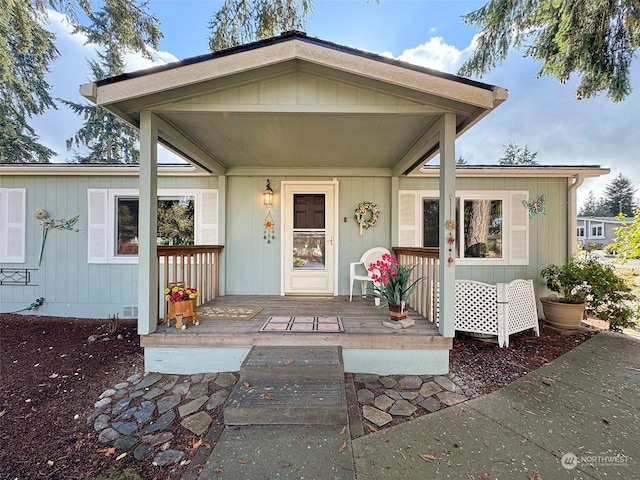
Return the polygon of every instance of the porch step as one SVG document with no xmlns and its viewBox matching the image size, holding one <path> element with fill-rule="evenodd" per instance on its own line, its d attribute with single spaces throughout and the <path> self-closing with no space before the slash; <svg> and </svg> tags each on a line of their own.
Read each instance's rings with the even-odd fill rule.
<svg viewBox="0 0 640 480">
<path fill-rule="evenodd" d="M 254 346 L 242 364 L 240 372 L 242 378 L 281 377 L 301 379 L 307 378 L 314 379 L 318 378 L 344 380 L 344 369 L 341 349 L 337 347 L 258 347 Z"/>
<path fill-rule="evenodd" d="M 343 364 L 340 347 L 254 347 L 243 363 L 240 378 L 224 409 L 224 420 L 226 425 L 341 425 L 347 423 L 347 411 Z"/>
</svg>

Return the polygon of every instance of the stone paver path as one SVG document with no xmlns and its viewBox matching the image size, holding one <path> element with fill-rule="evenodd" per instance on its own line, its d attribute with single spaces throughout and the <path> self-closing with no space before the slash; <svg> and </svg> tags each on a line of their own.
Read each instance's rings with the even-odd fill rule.
<svg viewBox="0 0 640 480">
<path fill-rule="evenodd" d="M 174 435 L 171 431 L 177 423 L 199 437 L 207 431 L 217 415 L 216 409 L 225 402 L 238 379 L 233 373 L 213 373 L 189 375 L 163 375 L 155 373 L 144 374 L 136 374 L 102 393 L 94 405 L 94 410 L 87 419 L 87 424 L 94 426 L 99 443 L 106 448 L 113 447 L 116 455 L 129 454 L 139 461 L 148 461 L 158 466 L 164 467 L 180 463 L 184 456 L 184 452 L 171 447 Z"/>
<path fill-rule="evenodd" d="M 416 414 L 432 413 L 446 407 L 457 404 L 478 396 L 477 392 L 466 386 L 457 375 L 452 373 L 442 376 L 420 375 L 401 375 L 381 376 L 373 374 L 355 374 L 351 375 L 356 391 L 355 399 L 358 403 L 362 417 L 376 427 L 382 427 L 399 418 L 407 419 Z"/>
</svg>

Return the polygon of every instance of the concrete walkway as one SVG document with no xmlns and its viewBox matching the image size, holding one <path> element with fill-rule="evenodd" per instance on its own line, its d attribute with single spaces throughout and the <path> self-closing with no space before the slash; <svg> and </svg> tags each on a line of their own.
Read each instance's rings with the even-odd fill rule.
<svg viewBox="0 0 640 480">
<path fill-rule="evenodd" d="M 496 392 L 400 425 L 350 441 L 348 427 L 260 426 L 228 427 L 218 424 L 211 429 L 202 443 L 210 442 L 212 449 L 200 448 L 183 480 L 284 478 L 364 480 L 405 479 L 539 479 L 550 480 L 563 479 L 640 478 L 640 340 L 626 335 L 602 332 L 562 357 Z"/>
</svg>

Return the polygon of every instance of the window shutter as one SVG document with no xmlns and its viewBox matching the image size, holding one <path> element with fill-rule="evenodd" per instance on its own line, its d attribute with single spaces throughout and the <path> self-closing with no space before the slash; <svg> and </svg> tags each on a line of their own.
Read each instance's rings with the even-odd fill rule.
<svg viewBox="0 0 640 480">
<path fill-rule="evenodd" d="M 196 203 L 197 214 L 196 223 L 197 227 L 195 243 L 201 245 L 218 245 L 218 190 L 203 190 L 198 192 L 198 200 Z"/>
<path fill-rule="evenodd" d="M 26 204 L 26 189 L 0 189 L 0 262 L 9 263 L 25 263 L 25 234 L 26 220 L 25 216 Z"/>
<path fill-rule="evenodd" d="M 528 200 L 528 191 L 509 191 L 509 214 L 508 263 L 511 265 L 528 265 L 529 261 L 529 218 L 527 209 L 522 202 Z"/>
<path fill-rule="evenodd" d="M 399 220 L 398 225 L 399 229 L 398 236 L 398 246 L 407 247 L 421 247 L 421 242 L 419 238 L 421 217 L 422 217 L 419 206 L 419 195 L 414 191 L 399 191 Z"/>
<path fill-rule="evenodd" d="M 88 189 L 88 263 L 93 264 L 103 264 L 108 263 L 108 190 L 104 189 Z"/>
</svg>

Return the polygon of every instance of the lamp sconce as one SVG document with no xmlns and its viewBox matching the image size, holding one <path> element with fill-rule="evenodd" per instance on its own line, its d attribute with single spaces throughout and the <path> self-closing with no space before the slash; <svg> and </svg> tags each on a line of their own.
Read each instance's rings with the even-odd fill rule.
<svg viewBox="0 0 640 480">
<path fill-rule="evenodd" d="M 270 185 L 270 179 L 267 179 L 266 187 L 263 193 L 263 203 L 265 206 L 269 206 L 269 207 L 273 205 L 273 201 L 274 193 Z"/>
</svg>

